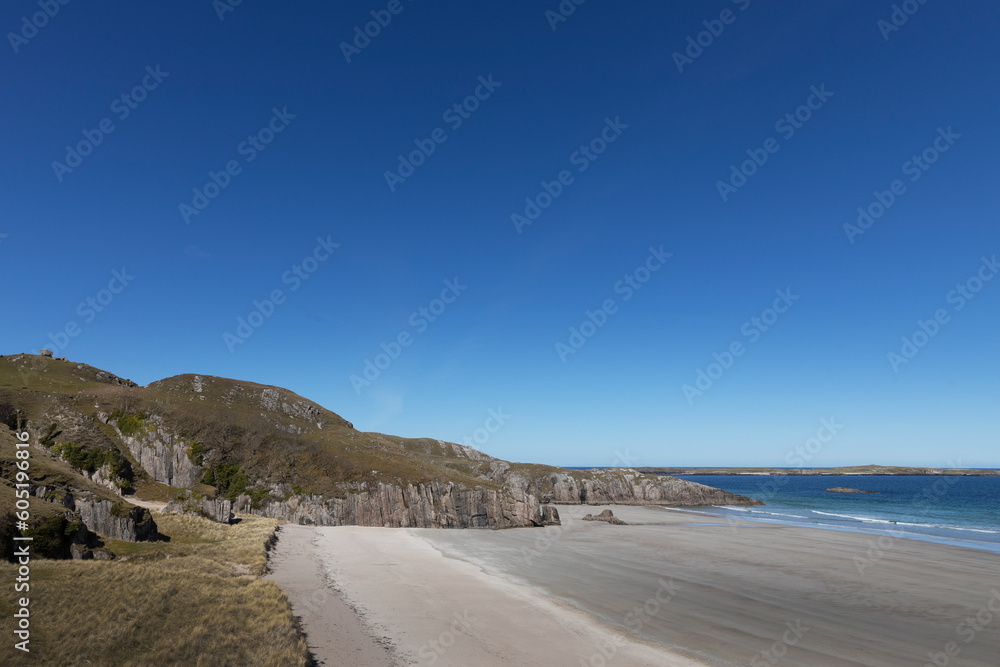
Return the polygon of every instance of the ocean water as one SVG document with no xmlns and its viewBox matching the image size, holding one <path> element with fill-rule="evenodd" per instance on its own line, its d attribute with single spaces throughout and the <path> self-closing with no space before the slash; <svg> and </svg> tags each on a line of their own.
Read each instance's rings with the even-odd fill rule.
<svg viewBox="0 0 1000 667">
<path fill-rule="evenodd" d="M 762 507 L 723 507 L 698 509 L 703 513 L 760 521 L 784 523 L 920 539 L 1000 552 L 1000 477 L 934 476 L 849 476 L 677 475 L 679 477 L 757 499 L 765 503 Z M 824 490 L 835 487 L 844 487 L 877 492 L 872 494 L 855 494 L 829 493 Z"/>
</svg>

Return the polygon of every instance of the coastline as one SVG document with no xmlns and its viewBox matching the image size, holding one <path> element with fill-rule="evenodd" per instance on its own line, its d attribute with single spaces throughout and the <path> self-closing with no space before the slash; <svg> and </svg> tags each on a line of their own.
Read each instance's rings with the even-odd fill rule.
<svg viewBox="0 0 1000 667">
<path fill-rule="evenodd" d="M 768 659 L 787 654 L 787 664 L 845 665 L 924 664 L 952 643 L 959 644 L 963 664 L 986 667 L 1000 651 L 997 632 L 979 632 L 966 644 L 961 633 L 965 620 L 990 603 L 992 588 L 1000 578 L 1000 559 L 988 552 L 904 539 L 887 542 L 862 533 L 724 519 L 688 509 L 669 512 L 657 507 L 612 506 L 613 513 L 633 525 L 618 526 L 578 520 L 604 506 L 560 506 L 564 527 L 496 531 L 283 526 L 281 540 L 297 533 L 309 536 L 293 561 L 275 562 L 276 574 L 309 558 L 316 569 L 304 579 L 328 576 L 343 598 L 339 611 L 357 609 L 364 617 L 365 636 L 387 636 L 396 647 L 395 664 L 560 665 L 692 665 L 779 664 Z M 298 612 L 311 588 L 306 584 L 297 594 L 287 590 Z M 311 648 L 313 632 L 304 618 Z M 327 629 L 340 632 L 336 622 Z"/>
</svg>

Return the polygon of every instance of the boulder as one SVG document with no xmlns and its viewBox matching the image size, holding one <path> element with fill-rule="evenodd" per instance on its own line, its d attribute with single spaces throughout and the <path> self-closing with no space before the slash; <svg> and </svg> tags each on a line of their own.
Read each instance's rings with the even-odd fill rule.
<svg viewBox="0 0 1000 667">
<path fill-rule="evenodd" d="M 40 355 L 44 357 L 52 358 L 54 353 L 50 350 L 46 349 L 41 349 L 40 351 Z"/>
<path fill-rule="evenodd" d="M 583 517 L 583 520 L 588 521 L 600 521 L 616 525 L 626 525 L 626 522 L 614 516 L 612 511 L 610 509 L 606 509 L 596 516 L 589 514 Z"/>
<path fill-rule="evenodd" d="M 553 505 L 542 505 L 540 509 L 541 511 L 541 526 L 556 525 L 561 525 L 561 523 L 558 511 Z"/>
</svg>

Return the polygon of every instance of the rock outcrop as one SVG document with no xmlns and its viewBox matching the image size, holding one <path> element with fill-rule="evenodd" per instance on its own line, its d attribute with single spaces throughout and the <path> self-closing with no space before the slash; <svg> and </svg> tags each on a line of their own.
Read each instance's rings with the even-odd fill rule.
<svg viewBox="0 0 1000 667">
<path fill-rule="evenodd" d="M 116 483 L 116 477 L 111 473 L 110 464 L 104 464 L 92 472 L 85 470 L 80 470 L 78 473 L 85 477 L 95 484 L 112 492 L 118 495 L 122 495 L 122 490 L 119 484 L 122 482 Z M 129 466 L 129 476 L 131 476 L 131 472 L 129 464 L 125 460 L 125 465 Z"/>
<path fill-rule="evenodd" d="M 543 503 L 604 505 L 608 504 L 694 506 L 754 506 L 764 504 L 759 501 L 686 480 L 669 477 L 659 477 L 642 474 L 630 469 L 588 470 L 580 474 L 556 472 L 533 479 L 527 479 L 524 475 L 512 474 L 507 477 L 508 483 L 520 486 L 525 492 L 537 495 Z"/>
<path fill-rule="evenodd" d="M 99 414 L 99 418 L 112 426 L 120 439 L 128 448 L 133 458 L 155 481 L 177 488 L 189 487 L 200 479 L 203 467 L 193 464 L 188 455 L 189 442 L 169 432 L 159 417 L 154 416 L 146 420 L 146 430 L 136 435 L 124 435 L 116 423 L 103 414 Z"/>
<path fill-rule="evenodd" d="M 552 525 L 561 525 L 561 523 L 558 511 L 553 505 L 541 505 L 541 525 L 545 526 Z"/>
<path fill-rule="evenodd" d="M 140 507 L 117 505 L 108 500 L 97 500 L 75 499 L 75 510 L 79 513 L 84 524 L 88 529 L 103 536 L 130 542 L 145 541 L 154 541 L 159 538 L 157 527 L 148 510 Z"/>
<path fill-rule="evenodd" d="M 610 510 L 604 510 L 598 515 L 588 514 L 584 516 L 582 520 L 587 521 L 597 521 L 609 523 L 615 525 L 627 525 L 626 522 L 614 516 L 613 512 Z"/>
<path fill-rule="evenodd" d="M 248 512 L 301 524 L 329 526 L 347 525 L 393 527 L 450 528 L 504 528 L 552 525 L 558 524 L 558 513 L 552 508 L 543 509 L 535 496 L 516 489 L 466 489 L 454 483 L 435 483 L 400 486 L 380 483 L 371 488 L 357 486 L 344 498 L 327 498 L 311 495 L 295 495 L 286 500 L 265 502 L 257 509 L 252 508 L 249 496 L 239 496 L 235 508 L 236 512 Z"/>
<path fill-rule="evenodd" d="M 860 494 L 874 494 L 878 492 L 867 490 L 861 490 L 852 488 L 842 487 L 833 487 L 835 488 L 826 489 L 825 492 L 832 493 Z"/>
<path fill-rule="evenodd" d="M 203 516 L 214 521 L 227 524 L 231 523 L 234 517 L 232 510 L 232 502 L 226 499 L 218 497 L 212 498 L 205 497 L 187 489 L 183 496 L 167 504 L 164 508 L 163 512 Z"/>
</svg>

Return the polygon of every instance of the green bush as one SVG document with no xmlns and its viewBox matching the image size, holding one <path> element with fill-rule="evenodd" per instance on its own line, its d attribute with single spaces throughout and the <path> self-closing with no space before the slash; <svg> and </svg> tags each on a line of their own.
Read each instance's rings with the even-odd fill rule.
<svg viewBox="0 0 1000 667">
<path fill-rule="evenodd" d="M 266 489 L 251 489 L 248 493 L 251 499 L 251 507 L 255 508 L 259 508 L 262 502 L 270 498 L 270 492 Z"/>
<path fill-rule="evenodd" d="M 100 466 L 96 464 L 96 457 L 94 452 L 86 452 L 82 447 L 71 443 L 58 443 L 51 446 L 52 451 L 75 468 L 85 469 L 89 472 L 93 472 Z"/>
<path fill-rule="evenodd" d="M 249 483 L 248 477 L 238 464 L 224 464 L 206 468 L 201 479 L 202 483 L 215 487 L 223 497 L 234 502 L 239 495 L 245 492 Z"/>
<path fill-rule="evenodd" d="M 203 465 L 204 461 L 204 448 L 201 443 L 193 441 L 189 441 L 189 444 L 187 448 L 187 457 L 194 465 L 199 466 Z"/>
<path fill-rule="evenodd" d="M 199 481 L 203 484 L 211 486 L 216 486 L 215 470 L 213 466 L 209 466 L 204 469 L 202 476 Z"/>
<path fill-rule="evenodd" d="M 73 536 L 79 531 L 82 524 L 78 522 L 70 522 L 63 515 L 51 517 L 24 531 L 24 535 L 32 537 L 31 547 L 32 553 L 48 558 L 68 558 Z"/>
<path fill-rule="evenodd" d="M 93 473 L 105 464 L 109 465 L 110 478 L 119 489 L 129 489 L 131 485 L 130 474 L 131 470 L 126 460 L 118 450 L 87 450 L 82 447 L 70 442 L 71 443 L 56 443 L 51 447 L 52 451 L 72 466 Z"/>
<path fill-rule="evenodd" d="M 144 422 L 149 416 L 143 412 L 135 413 L 126 413 L 120 410 L 116 410 L 111 414 L 110 418 L 115 421 L 120 432 L 125 436 L 135 436 L 146 431 Z"/>
</svg>

